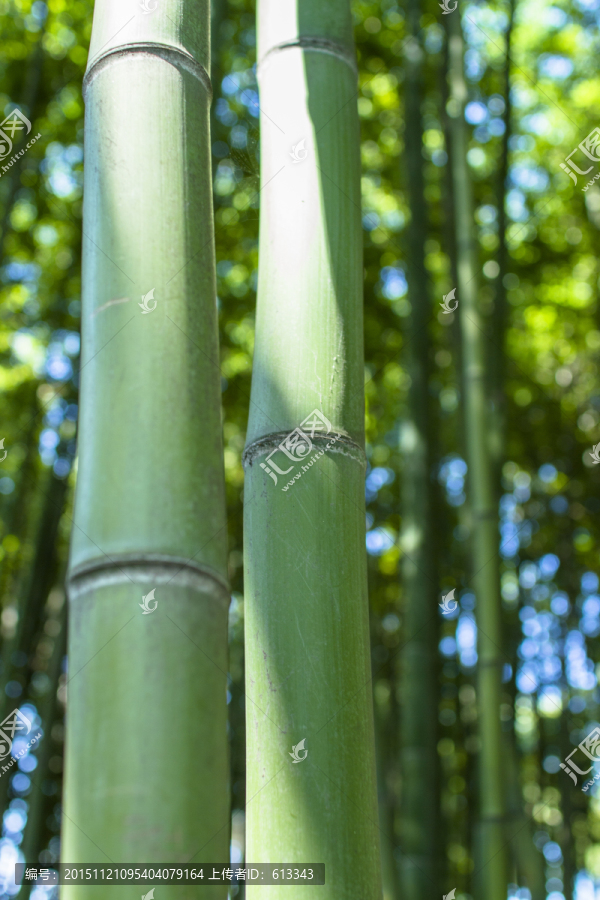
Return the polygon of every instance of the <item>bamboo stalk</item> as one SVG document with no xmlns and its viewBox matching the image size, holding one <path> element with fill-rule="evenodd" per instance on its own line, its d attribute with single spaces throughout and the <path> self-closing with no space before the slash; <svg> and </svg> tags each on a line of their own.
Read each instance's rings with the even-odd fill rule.
<svg viewBox="0 0 600 900">
<path fill-rule="evenodd" d="M 36 536 L 35 552 L 28 574 L 28 580 L 23 589 L 23 599 L 18 608 L 18 619 L 14 635 L 5 641 L 3 649 L 3 668 L 0 678 L 0 721 L 4 720 L 21 701 L 8 697 L 5 688 L 11 680 L 17 680 L 24 666 L 30 667 L 34 639 L 41 622 L 43 607 L 56 574 L 59 527 L 67 490 L 67 483 L 49 474 L 47 488 Z M 10 776 L 0 777 L 0 810 L 5 806 Z M 24 681 L 28 680 L 31 671 L 27 667 Z"/>
<path fill-rule="evenodd" d="M 525 816 L 518 769 L 519 761 L 514 739 L 514 732 L 504 735 L 505 760 L 507 777 L 507 803 L 509 818 L 507 823 L 506 836 L 511 845 L 511 853 L 519 878 L 518 883 L 530 889 L 532 900 L 545 900 L 546 895 L 542 856 L 536 849 L 532 840 L 532 827 L 530 819 Z"/>
<path fill-rule="evenodd" d="M 38 455 L 37 440 L 38 424 L 36 420 L 37 404 L 35 393 L 35 384 L 31 383 L 24 392 L 25 396 L 21 402 L 24 408 L 24 415 L 30 414 L 30 422 L 23 440 L 25 452 L 19 467 L 16 488 L 5 503 L 6 512 L 3 519 L 6 524 L 6 534 L 15 535 L 19 541 L 19 547 L 15 554 L 3 561 L 3 565 L 0 569 L 0 600 L 3 608 L 9 604 L 11 600 L 17 593 L 19 581 L 23 579 L 22 564 L 24 546 L 26 542 L 30 519 L 34 518 L 36 509 L 35 498 L 38 485 L 38 472 L 35 465 Z M 11 652 L 6 649 L 10 642 L 3 639 L 2 655 L 6 660 Z"/>
<path fill-rule="evenodd" d="M 507 887 L 507 856 L 503 830 L 505 810 L 503 757 L 500 713 L 502 660 L 501 647 L 501 611 L 499 586 L 498 533 L 498 513 L 493 478 L 493 466 L 488 441 L 489 414 L 485 387 L 487 346 L 478 301 L 478 269 L 475 255 L 473 197 L 467 161 L 467 136 L 464 115 L 467 93 L 463 67 L 464 49 L 460 15 L 448 15 L 450 104 L 455 221 L 457 238 L 459 318 L 462 342 L 465 444 L 468 469 L 470 504 L 472 520 L 471 559 L 474 586 L 477 599 L 478 651 L 477 693 L 480 746 L 478 765 L 479 821 L 476 839 L 476 896 L 490 900 L 505 900 Z"/>
<path fill-rule="evenodd" d="M 510 0 L 508 23 L 505 35 L 504 85 L 503 96 L 505 107 L 503 118 L 505 124 L 497 183 L 498 235 L 498 274 L 495 281 L 495 296 L 492 320 L 494 339 L 491 349 L 489 372 L 491 404 L 490 433 L 489 443 L 494 475 L 494 484 L 498 501 L 501 493 L 501 471 L 506 458 L 506 391 L 505 380 L 506 358 L 505 346 L 507 317 L 508 313 L 504 278 L 507 272 L 509 257 L 507 243 L 506 191 L 509 166 L 509 144 L 512 131 L 511 78 L 511 54 L 516 0 Z M 504 738 L 507 808 L 506 838 L 510 843 L 512 861 L 516 869 L 518 882 L 529 888 L 533 900 L 544 900 L 546 893 L 542 857 L 533 845 L 531 823 L 525 816 L 519 778 L 519 760 L 513 729 Z M 514 709 L 515 687 L 512 681 L 511 704 Z M 515 640 L 520 641 L 520 628 Z"/>
<path fill-rule="evenodd" d="M 382 873 L 383 900 L 396 900 L 400 896 L 399 889 L 398 867 L 395 856 L 394 823 L 395 817 L 394 798 L 389 786 L 390 757 L 393 751 L 391 714 L 389 710 L 382 710 L 375 707 L 374 712 L 375 732 L 377 782 Z"/>
<path fill-rule="evenodd" d="M 226 723 L 227 618 L 226 541 L 209 147 L 209 0 L 160 0 L 152 13 L 118 0 L 96 0 L 89 61 L 84 84 L 86 104 L 86 156 L 83 265 L 83 333 L 79 467 L 69 574 L 69 688 L 62 857 L 67 862 L 215 862 L 228 860 L 229 813 Z M 67 900 L 85 898 L 98 888 L 65 887 Z M 226 898 L 227 888 L 211 886 L 197 895 Z M 113 886 L 115 900 L 131 896 L 131 886 Z M 177 897 L 182 888 L 162 886 L 161 897 Z M 155 612 L 144 614 L 139 605 L 154 590 L 146 605 Z M 190 898 L 200 889 L 187 887 Z"/>
<path fill-rule="evenodd" d="M 40 853 L 42 849 L 41 842 L 44 812 L 47 805 L 47 799 L 42 790 L 43 781 L 48 775 L 48 765 L 52 752 L 52 741 L 51 732 L 57 710 L 57 687 L 66 650 L 66 601 L 59 612 L 54 618 L 47 617 L 47 621 L 55 623 L 61 629 L 54 636 L 51 655 L 46 670 L 50 683 L 50 687 L 41 701 L 36 703 L 42 724 L 44 734 L 36 754 L 37 766 L 30 778 L 32 782 L 31 793 L 27 796 L 29 805 L 22 847 L 25 861 L 37 865 Z M 31 885 L 24 884 L 22 890 L 25 900 L 30 896 Z"/>
<path fill-rule="evenodd" d="M 211 0 L 211 80 L 213 88 L 213 102 L 211 108 L 211 136 L 214 138 L 216 120 L 215 119 L 215 113 L 216 103 L 219 98 L 221 91 L 221 86 L 223 75 L 222 70 L 220 49 L 221 49 L 220 29 L 222 24 L 226 17 L 228 6 L 227 0 Z"/>
<path fill-rule="evenodd" d="M 560 780 L 561 808 L 563 819 L 560 835 L 560 844 L 563 854 L 563 887 L 562 891 L 566 900 L 573 900 L 576 894 L 575 887 L 575 878 L 577 873 L 576 852 L 575 842 L 573 834 L 573 823 L 574 813 L 577 808 L 573 801 L 573 791 L 570 780 L 564 778 Z M 563 711 L 561 718 L 562 727 L 558 730 L 559 734 L 559 744 L 561 748 L 561 758 L 565 758 L 572 748 L 569 736 L 570 731 L 568 708 Z M 545 729 L 542 733 L 542 739 L 546 738 Z M 543 758 L 543 747 L 539 757 Z M 543 864 L 540 858 L 540 864 Z"/>
<path fill-rule="evenodd" d="M 21 101 L 27 115 L 34 119 L 34 112 L 41 86 L 43 65 L 45 56 L 43 39 L 46 31 L 45 26 L 41 28 L 31 55 L 31 59 L 27 71 L 25 84 Z M 21 186 L 20 176 L 23 168 L 17 162 L 3 177 L 2 213 L 0 217 L 0 258 L 3 258 L 4 239 L 7 235 L 11 214 L 18 190 Z M 12 155 L 14 158 L 22 150 L 27 140 L 27 135 L 23 133 L 15 142 Z"/>
<path fill-rule="evenodd" d="M 407 900 L 427 900 L 439 891 L 438 834 L 437 717 L 431 713 L 437 708 L 437 599 L 433 537 L 431 485 L 431 438 L 429 416 L 429 344 L 428 323 L 431 313 L 429 282 L 425 267 L 425 243 L 427 239 L 427 220 L 423 173 L 422 70 L 424 51 L 419 41 L 421 8 L 420 0 L 409 0 L 407 21 L 411 38 L 411 47 L 405 58 L 406 150 L 407 184 L 412 221 L 408 230 L 408 284 L 411 307 L 406 338 L 405 362 L 410 378 L 408 405 L 402 427 L 402 527 L 401 532 L 404 636 L 405 646 L 400 658 L 400 750 L 402 781 L 400 817 L 402 854 L 400 858 L 401 896 Z"/>
<path fill-rule="evenodd" d="M 505 382 L 506 354 L 505 350 L 506 326 L 508 312 L 506 287 L 504 283 L 509 260 L 507 241 L 506 191 L 509 168 L 509 143 L 512 131 L 511 70 L 511 50 L 516 0 L 510 0 L 508 25 L 505 36 L 505 63 L 503 96 L 505 107 L 503 118 L 505 129 L 503 136 L 497 187 L 498 233 L 499 242 L 498 253 L 498 273 L 495 283 L 495 294 L 492 321 L 495 340 L 492 348 L 491 365 L 491 384 L 492 404 L 490 428 L 490 447 L 495 468 L 495 482 L 500 492 L 501 468 L 505 460 L 506 432 L 506 401 Z"/>
<path fill-rule="evenodd" d="M 251 410 L 246 445 L 245 527 L 247 711 L 247 860 L 325 862 L 328 883 L 314 890 L 319 900 L 381 900 L 381 877 L 378 838 L 365 551 L 364 475 L 365 471 L 362 321 L 362 265 L 356 71 L 349 1 L 335 0 L 325 4 L 312 0 L 259 0 L 258 71 L 261 101 L 261 180 L 260 263 Z M 294 461 L 277 449 L 288 433 L 302 425 L 315 409 L 325 418 L 320 431 L 303 424 L 313 449 L 304 457 L 298 452 Z M 251 887 L 247 893 L 257 900 L 277 895 L 276 888 Z M 296 764 L 290 757 L 292 747 L 305 740 L 306 759 Z M 285 896 L 295 900 L 305 897 L 304 887 L 286 886 Z M 286 482 L 295 474 L 302 475 L 286 491 Z"/>
</svg>

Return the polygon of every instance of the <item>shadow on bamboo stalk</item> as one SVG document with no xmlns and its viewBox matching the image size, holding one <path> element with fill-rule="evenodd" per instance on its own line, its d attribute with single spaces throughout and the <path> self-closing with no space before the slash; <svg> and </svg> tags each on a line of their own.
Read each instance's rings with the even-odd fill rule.
<svg viewBox="0 0 600 900">
<path fill-rule="evenodd" d="M 317 890 L 324 900 L 381 900 L 381 877 L 375 772 L 365 544 L 363 352 L 362 347 L 362 266 L 356 73 L 348 0 L 328 3 L 262 0 L 259 9 L 259 79 L 262 112 L 260 260 L 251 409 L 245 456 L 245 558 L 247 694 L 248 785 L 247 856 L 262 861 L 326 862 L 327 884 Z M 327 422 L 310 433 L 312 447 L 290 488 L 285 474 L 274 484 L 265 462 L 289 433 L 309 419 L 316 410 Z M 303 887 L 286 886 L 288 900 L 304 898 Z M 289 757 L 301 741 L 308 755 L 295 761 Z M 271 895 L 267 889 L 255 888 L 257 900 Z M 336 445 L 325 449 L 333 433 Z"/>
<path fill-rule="evenodd" d="M 124 26 L 121 0 L 106 0 L 95 5 L 91 47 L 84 88 L 86 105 L 82 320 L 82 359 L 79 467 L 69 570 L 69 667 L 62 859 L 72 864 L 106 861 L 201 864 L 228 860 L 230 827 L 226 689 L 228 584 L 226 578 L 227 537 L 222 445 L 210 153 L 209 0 L 174 0 L 146 16 L 137 8 Z M 226 897 L 226 885 L 185 888 L 188 896 Z M 66 886 L 62 893 L 70 899 L 86 896 L 87 887 Z M 112 896 L 127 898 L 132 888 L 114 885 Z M 164 886 L 165 897 L 176 896 L 180 888 Z"/>
</svg>

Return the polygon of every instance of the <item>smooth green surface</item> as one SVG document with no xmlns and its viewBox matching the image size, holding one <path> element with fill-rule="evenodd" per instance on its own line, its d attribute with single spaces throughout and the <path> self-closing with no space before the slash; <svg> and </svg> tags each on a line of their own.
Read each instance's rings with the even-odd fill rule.
<svg viewBox="0 0 600 900">
<path fill-rule="evenodd" d="M 151 15 L 132 9 L 137 21 L 117 32 L 116 24 L 129 10 L 118 3 L 101 0 L 96 5 L 91 60 L 97 62 L 100 48 L 105 58 L 88 72 L 86 103 L 81 406 L 78 476 L 70 564 L 69 694 L 62 859 L 67 862 L 227 862 L 229 854 L 229 800 L 226 719 L 227 624 L 226 543 L 212 213 L 208 90 L 179 45 L 206 66 L 209 41 L 209 3 L 162 0 Z M 68 900 L 100 895 L 104 888 L 74 887 L 62 889 Z M 199 887 L 161 887 L 161 897 L 197 897 Z M 145 616 L 138 604 L 154 588 L 157 610 Z M 157 307 L 145 315 L 139 305 L 152 288 Z M 142 890 L 125 886 L 110 889 L 116 900 Z M 202 897 L 225 898 L 227 888 L 202 888 Z M 143 52 L 130 47 L 132 29 L 148 45 Z M 151 43 L 174 47 L 166 59 Z M 123 53 L 105 56 L 121 44 Z"/>
<path fill-rule="evenodd" d="M 88 64 L 88 70 L 99 57 L 128 45 L 150 42 L 178 49 L 188 54 L 208 72 L 210 71 L 210 32 L 207 15 L 210 0 L 148 0 L 149 8 L 155 7 L 151 13 L 144 13 L 140 0 L 96 0 Z"/>
<path fill-rule="evenodd" d="M 373 749 L 371 682 L 363 522 L 364 470 L 356 461 L 340 454 L 327 453 L 287 493 L 280 490 L 256 463 L 245 471 L 246 610 L 247 778 L 246 856 L 250 860 L 274 862 L 325 862 L 327 885 L 310 890 L 317 900 L 381 898 Z M 280 887 L 253 887 L 247 891 L 252 900 L 280 897 Z M 286 886 L 284 895 L 292 900 L 305 900 L 307 888 Z M 308 757 L 295 764 L 289 754 L 303 738 Z"/>
<path fill-rule="evenodd" d="M 458 311 L 462 343 L 462 368 L 464 399 L 464 441 L 468 471 L 468 489 L 472 521 L 471 544 L 472 583 L 476 593 L 477 646 L 478 658 L 477 683 L 479 754 L 477 763 L 479 803 L 474 876 L 477 900 L 505 900 L 508 882 L 506 837 L 504 831 L 506 775 L 503 757 L 500 713 L 502 669 L 498 540 L 498 513 L 493 478 L 493 467 L 488 440 L 489 411 L 485 383 L 488 343 L 479 308 L 477 271 L 474 254 L 474 212 L 472 190 L 466 157 L 466 130 L 464 111 L 467 93 L 463 69 L 463 41 L 459 14 L 449 17 L 449 69 L 452 175 L 453 179 L 458 281 L 457 289 Z"/>
<path fill-rule="evenodd" d="M 356 77 L 349 65 L 328 54 L 292 48 L 271 55 L 259 69 L 261 116 L 261 194 L 260 257 L 251 407 L 247 443 L 274 432 L 288 431 L 299 425 L 314 408 L 319 408 L 334 426 L 342 428 L 359 444 L 364 441 L 364 404 L 362 354 L 362 240 L 360 216 L 359 133 L 356 105 Z M 290 153 L 302 140 L 308 157 L 294 164 Z M 274 4 L 262 2 L 259 10 L 260 26 L 269 17 Z"/>
<path fill-rule="evenodd" d="M 352 19 L 348 12 L 348 4 L 339 0 L 324 1 L 316 0 L 259 0 L 258 10 L 260 18 L 258 22 L 258 56 L 259 60 L 275 46 L 300 39 L 315 38 L 338 42 L 344 45 L 354 55 L 354 43 Z M 328 84 L 326 93 L 331 88 Z"/>
<path fill-rule="evenodd" d="M 317 900 L 380 900 L 381 886 L 375 774 L 365 546 L 363 349 L 362 344 L 362 267 L 356 79 L 347 43 L 329 53 L 295 47 L 271 52 L 274 43 L 309 35 L 337 40 L 352 33 L 348 0 L 319 5 L 263 0 L 259 5 L 259 79 L 261 106 L 261 187 L 260 255 L 255 350 L 245 480 L 245 607 L 247 746 L 246 858 L 258 861 L 325 862 L 327 884 L 310 890 Z M 354 442 L 326 450 L 288 491 L 281 490 L 301 467 L 300 461 L 276 485 L 259 465 L 288 431 L 300 425 L 317 408 L 336 431 Z M 250 887 L 249 900 L 281 897 L 279 887 Z M 289 753 L 303 739 L 309 756 L 295 764 Z M 286 899 L 305 900 L 306 887 L 285 886 Z M 302 140 L 306 157 L 295 163 L 290 155 Z M 315 436 L 313 453 L 324 449 L 327 439 Z M 249 447 L 258 438 L 265 439 L 260 449 Z"/>
<path fill-rule="evenodd" d="M 72 568 L 121 554 L 154 553 L 194 559 L 195 563 L 223 572 L 225 563 L 225 521 L 221 445 L 220 380 L 217 338 L 208 130 L 208 98 L 198 79 L 161 59 L 135 53 L 131 58 L 116 58 L 94 78 L 87 92 L 85 195 L 83 257 L 82 394 L 78 478 L 71 562 Z M 145 315 L 138 304 L 152 288 L 157 307 Z"/>
<path fill-rule="evenodd" d="M 184 585 L 165 584 L 152 572 L 158 609 L 144 616 L 137 605 L 150 586 L 128 580 L 75 594 L 71 604 L 68 703 L 67 754 L 62 861 L 84 863 L 121 862 L 199 864 L 228 860 L 229 812 L 227 751 L 226 746 L 226 607 L 218 598 Z M 161 886 L 160 898 L 198 897 L 225 898 L 228 892 L 221 887 Z M 62 887 L 62 894 L 70 900 L 106 895 L 106 888 Z M 126 885 L 110 887 L 110 896 L 122 900 L 151 890 Z"/>
<path fill-rule="evenodd" d="M 427 239 L 427 220 L 423 173 L 422 76 L 424 50 L 419 41 L 421 8 L 420 0 L 410 0 L 409 23 L 413 52 L 406 54 L 406 138 L 405 147 L 406 181 L 410 203 L 411 221 L 407 231 L 408 256 L 407 260 L 410 309 L 403 357 L 410 379 L 407 409 L 401 427 L 402 475 L 401 514 L 403 648 L 399 656 L 400 748 L 401 784 L 400 803 L 400 896 L 405 900 L 429 900 L 439 889 L 438 822 L 438 788 L 437 717 L 431 713 L 437 706 L 438 622 L 438 600 L 431 473 L 433 436 L 429 419 L 429 370 L 430 342 L 428 330 L 432 316 L 430 285 L 425 266 L 425 243 Z"/>
</svg>

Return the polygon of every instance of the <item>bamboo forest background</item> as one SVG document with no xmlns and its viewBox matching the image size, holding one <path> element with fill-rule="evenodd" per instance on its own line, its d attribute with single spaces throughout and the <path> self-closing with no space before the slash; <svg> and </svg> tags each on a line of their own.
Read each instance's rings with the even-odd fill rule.
<svg viewBox="0 0 600 900">
<path fill-rule="evenodd" d="M 449 143 L 454 113 L 449 83 L 448 35 L 461 17 L 465 42 L 467 159 L 474 190 L 479 285 L 493 414 L 500 522 L 503 673 L 503 775 L 510 842 L 510 897 L 589 900 L 600 897 L 600 794 L 586 795 L 560 769 L 560 763 L 600 720 L 599 470 L 588 453 L 600 439 L 599 187 L 575 186 L 559 165 L 600 120 L 600 0 L 515 0 L 468 3 L 446 16 L 434 0 L 407 7 L 390 0 L 353 3 L 359 66 L 358 102 L 362 131 L 367 437 L 367 548 L 385 900 L 399 900 L 402 850 L 409 837 L 403 809 L 400 661 L 402 657 L 406 592 L 402 572 L 413 538 L 399 512 L 411 438 L 411 300 L 411 221 L 411 184 L 416 166 L 423 178 L 427 229 L 422 279 L 429 301 L 423 321 L 430 411 L 428 452 L 433 503 L 429 578 L 437 598 L 455 588 L 458 609 L 437 619 L 436 703 L 425 711 L 437 724 L 437 760 L 417 790 L 437 792 L 439 889 L 466 900 L 474 895 L 478 735 L 476 697 L 477 632 L 468 547 L 473 525 L 469 510 L 458 320 L 439 306 L 458 281 Z M 12 867 L 16 859 L 58 861 L 66 685 L 64 581 L 76 471 L 83 140 L 82 82 L 91 27 L 91 0 L 0 0 L 0 113 L 20 106 L 42 137 L 0 179 L 0 433 L 7 454 L 0 464 L 1 719 L 17 705 L 28 710 L 45 737 L 0 783 L 3 822 L 0 843 L 0 898 L 13 896 Z M 243 452 L 250 394 L 260 192 L 254 8 L 251 0 L 215 0 L 213 7 L 213 81 L 212 144 L 231 578 L 229 703 L 232 777 L 232 860 L 243 857 L 245 805 L 242 535 Z M 422 120 L 413 94 L 415 64 L 423 78 Z M 31 897 L 53 896 L 50 889 L 35 888 Z M 422 136 L 422 153 L 409 157 Z"/>
</svg>

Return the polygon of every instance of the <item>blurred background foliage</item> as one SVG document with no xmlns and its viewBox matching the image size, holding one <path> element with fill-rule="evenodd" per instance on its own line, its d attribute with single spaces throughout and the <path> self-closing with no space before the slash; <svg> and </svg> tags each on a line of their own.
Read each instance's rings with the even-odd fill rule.
<svg viewBox="0 0 600 900">
<path fill-rule="evenodd" d="M 460 12 L 467 48 L 469 164 L 475 192 L 482 307 L 487 317 L 490 355 L 502 362 L 506 424 L 499 499 L 504 621 L 504 728 L 516 738 L 518 772 L 506 777 L 516 790 L 513 807 L 528 820 L 549 900 L 593 900 L 600 897 L 600 795 L 583 793 L 560 769 L 560 762 L 600 720 L 600 599 L 597 552 L 600 472 L 588 452 L 600 439 L 598 260 L 600 186 L 581 192 L 559 165 L 599 122 L 600 80 L 598 69 L 600 0 L 517 0 L 511 37 L 510 94 L 506 96 L 506 34 L 512 10 L 505 0 L 465 4 Z M 17 705 L 43 730 L 43 740 L 0 780 L 3 827 L 0 843 L 0 898 L 15 896 L 11 868 L 18 858 L 49 865 L 59 859 L 61 777 L 66 687 L 64 578 L 76 468 L 83 132 L 81 85 L 92 23 L 92 0 L 0 0 L 0 115 L 19 107 L 42 136 L 0 179 L 0 438 L 7 456 L 0 462 L 1 719 Z M 457 322 L 438 305 L 455 284 L 455 255 L 447 145 L 448 111 L 446 22 L 436 1 L 423 3 L 421 49 L 407 38 L 406 10 L 393 0 L 353 2 L 359 63 L 358 105 L 362 124 L 368 470 L 366 488 L 373 666 L 384 855 L 393 868 L 399 853 L 400 778 L 397 679 L 403 616 L 399 498 L 402 475 L 402 425 L 407 413 L 406 323 L 411 307 L 406 261 L 409 218 L 405 157 L 405 63 L 411 53 L 424 53 L 423 168 L 429 227 L 425 261 L 430 281 L 430 397 L 435 414 L 432 483 L 437 486 L 436 541 L 438 591 L 456 590 L 457 610 L 439 618 L 438 740 L 443 888 L 462 900 L 473 896 L 473 825 L 475 810 L 477 632 L 467 555 L 471 523 L 466 495 Z M 260 190 L 254 10 L 253 0 L 214 0 L 212 138 L 226 473 L 230 523 L 230 732 L 232 752 L 232 861 L 243 857 L 244 751 L 242 521 L 242 464 L 252 361 Z M 515 856 L 509 897 L 529 899 Z M 503 297 L 507 302 L 506 331 L 496 328 L 494 314 Z M 385 888 L 388 900 L 399 896 L 388 867 Z M 31 897 L 53 896 L 38 886 Z"/>
</svg>

